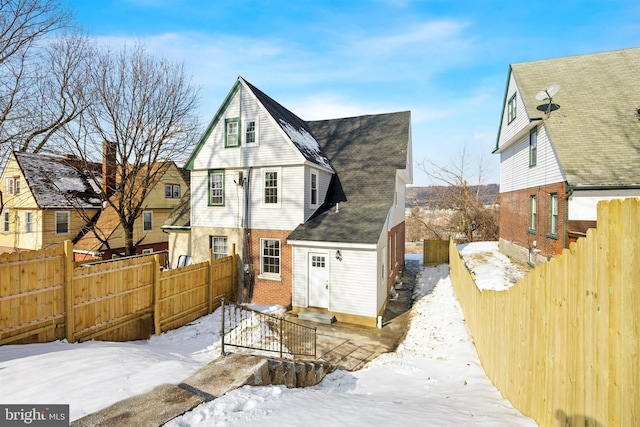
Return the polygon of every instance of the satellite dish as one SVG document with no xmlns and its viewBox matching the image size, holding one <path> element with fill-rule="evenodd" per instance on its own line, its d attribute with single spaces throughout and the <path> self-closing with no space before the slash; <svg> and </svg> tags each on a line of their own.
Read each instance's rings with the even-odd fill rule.
<svg viewBox="0 0 640 427">
<path fill-rule="evenodd" d="M 536 94 L 535 99 L 539 101 L 547 101 L 547 100 L 551 101 L 552 97 L 556 95 L 560 88 L 560 85 L 556 84 L 547 87 L 541 90 L 541 91 Z"/>
</svg>

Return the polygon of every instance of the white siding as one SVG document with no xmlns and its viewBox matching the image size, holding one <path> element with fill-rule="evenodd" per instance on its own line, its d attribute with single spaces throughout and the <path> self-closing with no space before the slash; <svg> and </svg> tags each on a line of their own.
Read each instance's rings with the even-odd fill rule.
<svg viewBox="0 0 640 427">
<path fill-rule="evenodd" d="M 369 250 L 365 249 L 341 248 L 342 261 L 337 260 L 335 256 L 337 247 L 326 248 L 329 254 L 330 282 L 330 302 L 329 311 L 369 317 L 374 317 L 378 314 L 379 298 L 377 294 L 378 280 L 377 252 L 373 249 Z M 308 268 L 307 261 L 309 252 L 318 251 L 318 249 L 300 246 L 294 246 L 292 250 L 293 254 L 293 286 L 292 305 L 300 307 L 308 307 Z"/>
<path fill-rule="evenodd" d="M 529 118 L 525 108 L 513 74 L 511 74 L 505 100 L 504 101 L 504 109 L 500 132 L 500 138 L 498 142 L 498 149 L 507 143 L 524 128 L 529 124 Z M 516 118 L 510 123 L 508 123 L 508 102 L 515 92 L 516 96 Z"/>
<path fill-rule="evenodd" d="M 600 201 L 636 197 L 640 197 L 640 189 L 630 189 L 628 190 L 613 190 L 607 191 L 603 190 L 583 191 L 576 191 L 569 199 L 568 220 L 580 220 L 597 221 L 597 203 Z"/>
<path fill-rule="evenodd" d="M 556 155 L 545 128 L 542 124 L 538 127 L 537 150 L 537 161 L 535 166 L 529 167 L 529 132 L 515 143 L 507 147 L 500 155 L 500 189 L 501 193 L 561 182 L 565 181 Z"/>
<path fill-rule="evenodd" d="M 327 194 L 332 175 L 332 174 L 324 170 L 309 166 L 305 166 L 304 200 L 304 207 L 305 205 L 304 220 L 306 221 L 323 203 Z M 318 178 L 317 185 L 318 195 L 317 206 L 311 206 L 311 174 L 312 172 L 316 174 Z"/>
<path fill-rule="evenodd" d="M 384 230 L 380 236 L 377 246 L 378 260 L 378 264 L 376 269 L 377 275 L 376 295 L 377 297 L 375 315 L 379 313 L 386 300 L 388 293 L 388 274 L 389 268 L 388 264 L 389 260 L 388 252 L 389 248 L 387 244 L 388 238 L 388 233 Z"/>
<path fill-rule="evenodd" d="M 265 205 L 263 201 L 264 189 L 264 171 L 272 168 L 254 168 L 251 173 L 251 197 L 250 228 L 278 230 L 292 230 L 304 221 L 304 165 L 278 168 L 278 179 L 281 180 L 279 190 L 280 203 L 275 206 Z"/>
<path fill-rule="evenodd" d="M 301 163 L 303 159 L 301 155 L 285 137 L 281 128 L 264 109 L 253 95 L 247 88 L 241 87 L 229 103 L 194 160 L 194 170 L 213 169 L 243 168 L 255 165 L 265 166 L 274 165 L 285 165 Z M 259 140 L 258 144 L 250 146 L 245 145 L 244 137 L 239 147 L 225 148 L 225 118 L 241 118 L 240 132 L 244 131 L 244 125 L 247 120 L 257 120 L 258 129 L 257 134 Z"/>
<path fill-rule="evenodd" d="M 388 218 L 389 220 L 387 225 L 389 229 L 405 221 L 405 209 L 406 187 L 398 175 L 402 172 L 398 171 L 396 175 L 396 191 L 394 203 L 392 204 Z"/>
<path fill-rule="evenodd" d="M 234 180 L 238 181 L 241 170 L 225 169 L 224 206 L 209 206 L 209 184 L 208 171 L 193 171 L 191 174 L 191 226 L 209 226 L 214 225 L 220 227 L 234 228 L 242 226 L 243 214 L 243 187 L 235 183 Z"/>
</svg>

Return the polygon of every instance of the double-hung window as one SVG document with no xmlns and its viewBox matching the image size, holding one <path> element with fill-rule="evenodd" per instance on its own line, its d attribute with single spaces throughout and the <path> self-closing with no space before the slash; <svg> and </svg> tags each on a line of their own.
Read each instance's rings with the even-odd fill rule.
<svg viewBox="0 0 640 427">
<path fill-rule="evenodd" d="M 264 171 L 263 178 L 263 201 L 265 205 L 269 206 L 269 205 L 273 206 L 278 205 L 280 201 L 279 196 L 280 181 L 279 170 L 268 170 Z"/>
<path fill-rule="evenodd" d="M 311 173 L 310 178 L 310 205 L 313 206 L 317 206 L 318 202 L 318 186 L 317 179 L 318 175 L 315 173 Z"/>
<path fill-rule="evenodd" d="M 68 234 L 70 231 L 70 212 L 55 212 L 55 234 Z"/>
<path fill-rule="evenodd" d="M 25 233 L 32 233 L 33 231 L 33 213 L 32 211 L 28 211 L 26 212 L 25 213 Z"/>
<path fill-rule="evenodd" d="M 213 258 L 216 259 L 222 258 L 227 256 L 227 236 L 209 236 L 209 248 L 213 253 Z"/>
<path fill-rule="evenodd" d="M 224 170 L 210 170 L 209 173 L 209 206 L 223 206 L 225 201 L 224 194 L 225 179 Z"/>
<path fill-rule="evenodd" d="M 531 167 L 536 165 L 537 163 L 537 127 L 530 132 L 529 137 L 529 166 Z"/>
<path fill-rule="evenodd" d="M 281 258 L 280 241 L 279 239 L 261 239 L 260 244 L 261 242 L 261 274 L 265 275 L 278 276 L 280 275 L 280 262 Z"/>
<path fill-rule="evenodd" d="M 20 193 L 20 181 L 19 177 L 7 177 L 6 180 L 6 194 L 9 195 L 19 195 Z"/>
<path fill-rule="evenodd" d="M 512 122 L 516 117 L 517 104 L 516 103 L 517 98 L 515 92 L 510 99 L 509 97 L 507 108 L 508 121 L 507 122 L 508 124 Z"/>
<path fill-rule="evenodd" d="M 531 194 L 530 199 L 530 215 L 529 232 L 534 233 L 535 233 L 536 229 L 536 215 L 537 211 L 536 196 Z"/>
<path fill-rule="evenodd" d="M 10 212 L 9 210 L 5 210 L 2 214 L 2 232 L 5 233 L 9 233 L 10 229 Z"/>
<path fill-rule="evenodd" d="M 143 211 L 143 232 L 147 232 L 152 231 L 153 227 L 153 211 Z"/>
<path fill-rule="evenodd" d="M 170 184 L 166 184 L 165 187 L 165 198 L 180 198 L 180 185 Z"/>
<path fill-rule="evenodd" d="M 558 231 L 558 194 L 554 193 L 550 195 L 550 225 L 549 232 L 552 237 L 557 237 Z"/>
<path fill-rule="evenodd" d="M 225 147 L 238 147 L 240 144 L 240 118 L 231 118 L 225 120 Z"/>
<path fill-rule="evenodd" d="M 245 128 L 245 143 L 248 144 L 256 144 L 258 140 L 257 139 L 257 121 L 252 119 L 253 120 L 249 120 L 245 121 L 244 130 Z"/>
</svg>

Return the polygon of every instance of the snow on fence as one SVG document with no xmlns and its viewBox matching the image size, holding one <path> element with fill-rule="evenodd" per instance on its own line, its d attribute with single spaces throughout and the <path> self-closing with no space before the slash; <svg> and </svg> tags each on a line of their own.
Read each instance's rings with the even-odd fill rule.
<svg viewBox="0 0 640 427">
<path fill-rule="evenodd" d="M 535 419 L 539 425 L 609 425 L 636 425 L 640 417 L 640 199 L 626 199 L 598 203 L 598 228 L 588 230 L 586 238 L 581 238 L 558 256 L 534 269 L 514 286 L 504 291 L 479 290 L 464 265 L 454 243 L 450 244 L 451 278 L 484 369 L 504 397 L 523 413 Z"/>
<path fill-rule="evenodd" d="M 155 255 L 120 259 L 88 265 L 78 265 L 73 262 L 73 244 L 65 242 L 64 248 L 59 248 L 0 255 L 0 344 L 44 342 L 66 338 L 70 342 L 83 341 L 92 339 L 121 341 L 145 338 L 150 335 L 178 327 L 212 311 L 219 306 L 222 298 L 234 298 L 237 285 L 237 255 L 201 263 L 179 269 L 160 271 L 159 257 Z"/>
</svg>

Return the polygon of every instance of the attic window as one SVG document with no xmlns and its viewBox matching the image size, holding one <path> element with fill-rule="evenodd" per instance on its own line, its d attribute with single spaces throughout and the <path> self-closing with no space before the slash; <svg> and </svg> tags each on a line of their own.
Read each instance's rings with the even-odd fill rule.
<svg viewBox="0 0 640 427">
<path fill-rule="evenodd" d="M 257 133 L 258 129 L 257 120 L 251 119 L 245 122 L 244 130 L 245 144 L 257 144 L 258 140 L 257 137 Z"/>
<path fill-rule="evenodd" d="M 225 119 L 225 147 L 236 147 L 240 145 L 240 136 L 239 129 L 240 119 L 238 118 Z"/>
<path fill-rule="evenodd" d="M 516 101 L 516 93 L 514 93 L 510 99 L 509 99 L 507 108 L 508 120 L 508 124 L 510 124 L 516 117 L 516 112 L 517 108 Z"/>
<path fill-rule="evenodd" d="M 166 184 L 165 187 L 165 198 L 180 198 L 180 185 L 170 184 Z"/>
<path fill-rule="evenodd" d="M 20 182 L 19 177 L 7 177 L 6 180 L 6 191 L 7 195 L 19 195 L 20 193 Z"/>
</svg>

